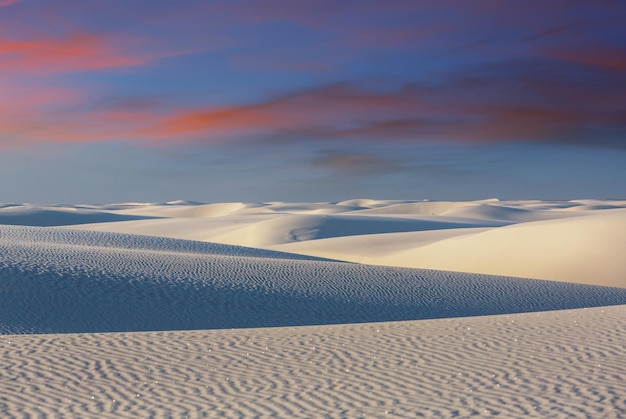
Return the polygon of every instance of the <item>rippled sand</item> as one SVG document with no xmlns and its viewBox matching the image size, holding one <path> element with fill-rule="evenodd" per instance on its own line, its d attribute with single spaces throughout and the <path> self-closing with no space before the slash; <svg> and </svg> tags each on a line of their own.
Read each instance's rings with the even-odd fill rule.
<svg viewBox="0 0 626 419">
<path fill-rule="evenodd" d="M 4 417 L 24 417 L 42 412 L 51 417 L 266 417 L 470 417 L 588 417 L 619 418 L 626 414 L 626 305 L 601 308 L 437 320 L 318 326 L 227 330 L 129 333 L 0 336 L 0 415 Z"/>
<path fill-rule="evenodd" d="M 0 205 L 0 418 L 241 417 L 553 417 L 626 418 L 626 282 L 625 201 L 514 201 L 432 202 L 353 200 L 336 203 L 199 204 L 184 202 L 82 206 Z M 524 272 L 538 279 L 521 278 Z"/>
</svg>

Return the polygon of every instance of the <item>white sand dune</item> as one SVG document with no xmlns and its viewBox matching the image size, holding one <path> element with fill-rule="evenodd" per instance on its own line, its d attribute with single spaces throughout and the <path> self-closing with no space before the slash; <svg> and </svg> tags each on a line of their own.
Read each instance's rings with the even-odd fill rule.
<svg viewBox="0 0 626 419">
<path fill-rule="evenodd" d="M 81 208 L 66 206 L 44 206 L 22 205 L 6 205 L 0 205 L 0 224 L 9 225 L 52 226 L 59 226 L 92 223 L 101 223 L 143 219 L 148 218 L 143 216 L 119 214 L 99 209 Z"/>
<path fill-rule="evenodd" d="M 150 219 L 84 224 L 72 228 L 170 237 L 261 248 L 369 264 L 478 273 L 621 287 L 626 287 L 626 261 L 623 255 L 626 237 L 626 203 L 622 201 L 579 200 L 575 201 L 506 201 L 490 200 L 463 202 L 349 200 L 335 204 L 292 204 L 284 203 L 203 205 L 175 204 L 126 207 L 118 215 L 162 217 Z M 224 211 L 206 210 L 215 207 Z"/>
<path fill-rule="evenodd" d="M 0 226 L 0 283 L 3 291 L 0 295 L 0 333 L 53 333 L 230 328 L 303 325 L 423 319 L 509 313 L 597 306 L 611 304 L 626 304 L 626 289 L 601 287 L 470 274 L 383 267 L 307 259 L 302 256 L 249 248 L 109 233 L 29 227 Z"/>
<path fill-rule="evenodd" d="M 287 203 L 283 202 L 206 204 L 184 201 L 73 206 L 14 204 L 0 205 L 0 417 L 70 417 L 93 418 L 146 417 L 604 417 L 626 417 L 626 258 L 626 200 L 440 202 L 356 199 L 337 203 Z"/>
<path fill-rule="evenodd" d="M 556 211 L 552 208 L 542 209 L 535 206 L 526 207 L 486 204 L 476 204 L 474 205 L 467 205 L 449 210 L 444 212 L 443 215 L 458 217 L 498 220 L 516 222 L 528 222 L 544 220 L 564 218 L 580 214 L 563 212 L 561 207 Z"/>
<path fill-rule="evenodd" d="M 373 235 L 401 232 L 445 231 L 451 229 L 504 226 L 511 223 L 495 220 L 483 220 L 448 217 L 443 216 L 431 218 L 422 216 L 406 217 L 351 215 L 347 214 L 319 215 L 306 214 L 301 215 L 288 213 L 266 214 L 251 213 L 242 215 L 217 218 L 162 218 L 123 222 L 99 223 L 75 226 L 78 229 L 159 236 L 262 248 L 269 248 L 283 244 L 339 237 Z"/>
<path fill-rule="evenodd" d="M 610 286 L 626 287 L 626 209 L 604 211 L 590 216 L 527 223 L 479 232 L 475 234 L 456 237 L 411 250 L 407 250 L 376 261 L 381 264 L 408 266 L 469 272 L 475 272 L 522 277 L 537 278 Z"/>
<path fill-rule="evenodd" d="M 69 417 L 96 418 L 155 417 L 374 417 L 445 417 L 618 418 L 626 416 L 626 350 L 626 305 L 612 307 L 507 315 L 401 322 L 352 324 L 346 325 L 225 330 L 128 333 L 0 336 L 0 417 Z"/>
<path fill-rule="evenodd" d="M 433 232 L 423 232 L 360 237 L 336 238 L 329 240 L 309 241 L 276 246 L 271 246 L 274 250 L 325 257 L 331 256 L 337 259 L 371 264 L 469 272 L 622 287 L 626 287 L 626 209 L 600 211 L 586 216 L 543 221 L 528 222 L 496 228 L 440 230 Z"/>
<path fill-rule="evenodd" d="M 405 254 L 407 250 L 411 250 L 457 236 L 470 235 L 490 230 L 487 228 L 471 228 L 451 228 L 439 230 L 433 230 L 397 233 L 390 233 L 368 234 L 287 243 L 268 247 L 269 249 L 297 254 L 308 255 L 366 264 L 395 266 L 400 267 L 409 267 L 413 259 L 404 260 L 400 258 L 394 261 L 393 257 L 399 254 Z"/>
<path fill-rule="evenodd" d="M 440 230 L 488 225 L 494 225 L 494 223 L 467 222 L 462 220 L 450 219 L 427 219 L 398 217 L 343 215 L 284 215 L 244 226 L 220 235 L 212 236 L 211 240 L 216 242 L 266 248 L 270 246 L 288 243 L 339 237 L 400 232 Z"/>
</svg>

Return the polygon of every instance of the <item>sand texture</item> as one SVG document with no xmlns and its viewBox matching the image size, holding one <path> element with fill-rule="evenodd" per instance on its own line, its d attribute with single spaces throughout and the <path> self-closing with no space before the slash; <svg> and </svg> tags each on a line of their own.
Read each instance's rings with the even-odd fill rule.
<svg viewBox="0 0 626 419">
<path fill-rule="evenodd" d="M 483 315 L 587 307 L 626 303 L 626 289 L 485 275 L 375 266 L 310 259 L 306 257 L 247 248 L 142 236 L 36 227 L 0 226 L 0 285 L 0 333 L 61 333 L 201 329 L 289 326 L 423 319 Z"/>
<path fill-rule="evenodd" d="M 488 417 L 617 418 L 626 416 L 626 305 L 592 309 L 435 320 L 326 326 L 171 332 L 0 336 L 0 416 L 5 417 L 37 417 L 42 413 L 50 417 L 116 418 L 121 417 L 442 417 Z"/>
<path fill-rule="evenodd" d="M 375 417 L 626 418 L 626 200 L 429 202 L 358 199 L 334 203 L 237 203 L 207 204 L 179 201 L 158 204 L 56 205 L 0 204 L 0 418 L 241 417 Z"/>
</svg>

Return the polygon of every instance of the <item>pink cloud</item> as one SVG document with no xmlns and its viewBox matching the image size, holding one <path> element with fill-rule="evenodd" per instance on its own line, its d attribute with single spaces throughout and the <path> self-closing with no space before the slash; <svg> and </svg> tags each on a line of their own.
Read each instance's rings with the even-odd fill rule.
<svg viewBox="0 0 626 419">
<path fill-rule="evenodd" d="M 0 147 L 29 146 L 44 143 L 86 143 L 120 141 L 133 141 L 146 140 L 142 137 L 133 137 L 133 133 L 138 127 L 156 123 L 157 114 L 141 111 L 124 113 L 118 112 L 101 112 L 87 113 L 83 115 L 71 115 L 59 113 L 51 114 L 32 112 L 23 114 L 13 120 L 0 122 Z"/>
<path fill-rule="evenodd" d="M 205 143 L 225 142 L 240 137 L 256 137 L 263 141 L 269 136 L 282 136 L 286 133 L 309 134 L 325 138 L 350 135 L 363 136 L 361 130 L 365 121 L 385 121 L 392 117 L 404 116 L 408 118 L 418 112 L 431 115 L 444 114 L 446 110 L 417 100 L 414 92 L 407 88 L 392 92 L 362 90 L 346 84 L 337 84 L 301 91 L 288 95 L 253 104 L 192 109 L 170 109 L 154 104 L 147 106 L 112 106 L 86 111 L 83 103 L 87 100 L 82 92 L 57 90 L 34 90 L 32 95 L 23 98 L 12 104 L 10 113 L 0 124 L 0 135 L 10 133 L 22 139 L 25 143 L 48 142 L 87 142 L 119 140 L 149 143 L 172 144 L 182 141 L 197 141 Z M 67 106 L 57 106 L 64 100 Z M 10 109 L 0 106 L 0 112 Z M 138 103 L 130 99 L 130 103 Z"/>
<path fill-rule="evenodd" d="M 14 4 L 18 3 L 22 0 L 0 0 L 0 7 L 5 7 L 10 6 Z"/>
<path fill-rule="evenodd" d="M 570 62 L 598 67 L 606 70 L 624 72 L 626 71 L 626 53 L 620 49 L 613 49 L 601 46 L 579 46 L 577 48 L 557 49 L 552 49 L 545 52 L 547 56 L 561 60 Z"/>
<path fill-rule="evenodd" d="M 118 140 L 133 140 L 131 132 L 139 127 L 155 124 L 159 115 L 156 109 L 138 107 L 137 110 L 112 107 L 108 109 L 91 109 L 85 105 L 91 101 L 93 93 L 76 88 L 56 87 L 41 85 L 17 85 L 14 81 L 0 80 L 0 90 L 4 96 L 0 104 L 0 148 L 27 147 L 42 143 L 90 142 Z"/>
<path fill-rule="evenodd" d="M 611 143 L 592 134 L 596 126 L 608 127 L 616 133 L 626 130 L 622 114 L 609 111 L 615 107 L 615 93 L 594 89 L 593 96 L 586 96 L 588 91 L 546 80 L 546 86 L 530 78 L 521 84 L 519 77 L 510 83 L 490 79 L 450 82 L 450 89 L 418 87 L 410 85 L 390 90 L 374 90 L 348 84 L 333 84 L 300 91 L 251 104 L 189 108 L 172 107 L 159 102 L 128 98 L 120 103 L 92 109 L 84 107 L 85 98 L 79 92 L 45 91 L 19 99 L 11 106 L 0 106 L 4 117 L 0 122 L 0 138 L 22 138 L 25 143 L 48 142 L 87 142 L 120 141 L 135 142 L 147 146 L 158 145 L 169 146 L 187 142 L 207 144 L 226 143 L 236 144 L 242 140 L 262 143 L 288 141 L 400 141 L 419 142 L 454 141 L 478 143 L 485 142 L 560 142 Z M 349 161 L 339 158 L 328 162 L 338 165 L 351 164 L 365 166 L 369 163 L 360 157 Z M 55 95 L 66 101 L 67 106 L 58 109 L 53 106 Z"/>
<path fill-rule="evenodd" d="M 379 92 L 362 90 L 346 84 L 336 84 L 314 89 L 306 90 L 254 104 L 228 107 L 213 107 L 205 109 L 185 110 L 179 111 L 156 125 L 143 131 L 144 135 L 159 138 L 173 138 L 181 136 L 203 138 L 222 138 L 248 134 L 266 134 L 289 131 L 298 132 L 312 132 L 324 128 L 333 129 L 338 126 L 347 129 L 361 126 L 364 120 L 377 120 L 393 117 L 408 117 L 417 113 L 428 114 L 444 114 L 446 111 L 440 107 L 419 100 L 409 88 L 394 92 Z"/>
<path fill-rule="evenodd" d="M 12 39 L 0 38 L 0 66 L 4 72 L 23 72 L 36 73 L 69 72 L 88 70 L 95 70 L 120 67 L 130 67 L 143 65 L 155 59 L 174 54 L 170 52 L 148 53 L 129 50 L 127 46 L 134 44 L 139 47 L 140 41 L 131 39 L 122 40 L 106 35 L 97 35 L 86 33 L 78 33 L 68 37 L 62 38 L 48 36 L 35 39 Z"/>
<path fill-rule="evenodd" d="M 205 142 L 224 142 L 234 138 L 254 138 L 259 141 L 354 140 L 364 139 L 384 142 L 392 140 L 411 141 L 524 142 L 565 142 L 595 144 L 608 144 L 615 140 L 594 135 L 599 126 L 617 132 L 624 132 L 626 128 L 622 114 L 614 111 L 615 103 L 624 103 L 610 86 L 587 88 L 578 86 L 575 82 L 561 82 L 548 76 L 542 84 L 530 74 L 521 74 L 511 80 L 481 79 L 450 81 L 450 88 L 422 88 L 409 85 L 393 90 L 373 90 L 347 84 L 337 84 L 306 90 L 249 105 L 175 111 L 152 126 L 140 131 L 142 136 L 160 139 L 166 143 L 177 138 Z"/>
</svg>

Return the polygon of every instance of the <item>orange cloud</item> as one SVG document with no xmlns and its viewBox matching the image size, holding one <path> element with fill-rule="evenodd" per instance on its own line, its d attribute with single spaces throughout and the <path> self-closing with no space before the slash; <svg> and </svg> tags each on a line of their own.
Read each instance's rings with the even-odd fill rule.
<svg viewBox="0 0 626 419">
<path fill-rule="evenodd" d="M 59 110 L 54 107 L 56 91 L 52 90 L 24 98 L 13 104 L 13 117 L 0 124 L 0 134 L 8 132 L 17 133 L 26 141 L 85 142 L 119 140 L 166 144 L 183 141 L 197 141 L 207 143 L 225 142 L 237 138 L 256 138 L 260 141 L 265 141 L 269 138 L 280 139 L 295 136 L 299 139 L 358 137 L 367 136 L 371 123 L 377 123 L 382 135 L 395 131 L 401 134 L 413 129 L 415 125 L 396 122 L 397 118 L 409 118 L 418 113 L 431 116 L 447 114 L 447 109 L 421 101 L 413 88 L 408 87 L 392 92 L 363 90 L 347 84 L 337 84 L 302 91 L 254 104 L 235 106 L 212 107 L 204 109 L 168 109 L 166 105 L 152 104 L 144 107 L 145 101 L 128 99 L 124 102 L 132 105 L 106 106 L 89 110 L 83 105 L 86 99 L 77 96 L 71 101 L 66 93 L 67 104 Z"/>
<path fill-rule="evenodd" d="M 79 33 L 65 38 L 46 37 L 26 40 L 0 39 L 0 69 L 4 72 L 13 71 L 41 73 L 82 71 L 121 67 L 129 67 L 143 65 L 153 60 L 175 54 L 166 52 L 150 53 L 127 50 L 129 46 L 138 46 L 142 43 L 137 40 L 127 39 L 123 42 L 112 37 L 85 33 Z"/>
<path fill-rule="evenodd" d="M 376 91 L 363 89 L 347 84 L 337 84 L 297 92 L 263 102 L 248 105 L 199 109 L 175 109 L 159 117 L 143 114 L 143 126 L 127 134 L 135 140 L 158 140 L 162 144 L 181 141 L 194 141 L 208 144 L 229 142 L 235 139 L 245 139 L 264 142 L 327 140 L 418 141 L 528 142 L 584 142 L 588 144 L 608 144 L 615 140 L 593 137 L 599 126 L 621 133 L 626 129 L 622 115 L 607 111 L 613 107 L 613 94 L 596 92 L 596 97 L 585 97 L 585 91 L 578 91 L 565 85 L 543 91 L 543 85 L 535 86 L 529 97 L 523 98 L 517 78 L 513 86 L 491 80 L 477 80 L 462 87 L 463 83 L 449 89 L 419 88 L 410 85 L 394 91 Z M 475 83 L 484 96 L 474 94 Z M 521 85 L 532 85 L 533 80 L 529 78 L 528 83 Z M 498 97 L 490 96 L 497 89 Z"/>
<path fill-rule="evenodd" d="M 438 114 L 445 113 L 444 108 L 418 100 L 409 87 L 398 92 L 376 92 L 357 89 L 347 84 L 336 84 L 316 89 L 305 90 L 257 104 L 240 106 L 181 111 L 153 127 L 143 131 L 144 135 L 162 138 L 190 135 L 204 136 L 208 134 L 223 135 L 242 134 L 248 132 L 257 134 L 288 131 L 292 130 L 302 132 L 318 127 L 334 128 L 338 125 L 345 129 L 360 127 L 364 120 L 374 120 L 413 115 L 418 112 L 424 114 Z"/>
<path fill-rule="evenodd" d="M 518 74 L 508 80 L 508 69 L 503 69 L 507 76 L 482 78 L 477 77 L 450 79 L 438 87 L 407 85 L 394 90 L 366 89 L 346 83 L 335 84 L 309 89 L 251 104 L 190 109 L 174 108 L 158 101 L 138 98 L 127 98 L 85 109 L 83 97 L 69 100 L 64 112 L 51 107 L 54 92 L 32 96 L 17 101 L 22 112 L 18 113 L 7 106 L 0 106 L 4 119 L 0 120 L 0 140 L 7 132 L 31 142 L 68 142 L 131 141 L 149 145 L 173 145 L 182 142 L 194 142 L 206 144 L 225 143 L 241 140 L 258 142 L 364 140 L 383 142 L 393 140 L 418 142 L 451 141 L 490 142 L 564 142 L 624 146 L 618 134 L 626 131 L 623 115 L 615 111 L 615 103 L 624 103 L 621 95 L 616 94 L 610 83 L 602 88 L 595 84 L 592 89 L 578 86 L 575 80 L 557 80 L 547 73 Z M 351 161 L 356 165 L 368 166 L 363 159 Z M 342 160 L 328 160 L 337 164 L 350 162 Z M 604 137 L 598 134 L 609 133 L 612 137 Z"/>
<path fill-rule="evenodd" d="M 251 106 L 249 107 L 214 109 L 203 111 L 183 111 L 178 114 L 168 118 L 156 128 L 155 134 L 160 134 L 167 137 L 196 132 L 205 131 L 236 131 L 257 130 L 269 127 L 275 127 L 280 125 L 280 120 L 276 115 L 272 115 L 272 111 L 262 106 Z"/>
</svg>

